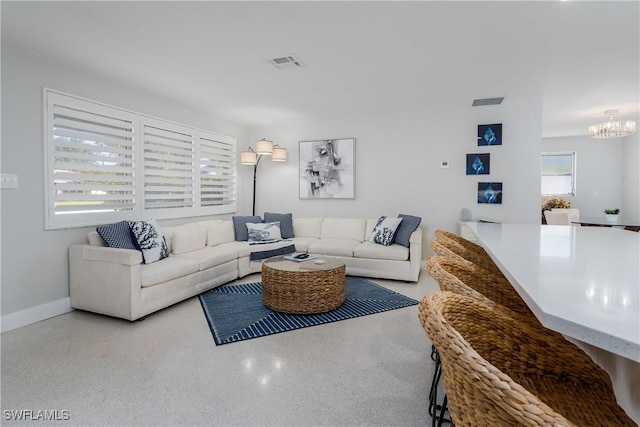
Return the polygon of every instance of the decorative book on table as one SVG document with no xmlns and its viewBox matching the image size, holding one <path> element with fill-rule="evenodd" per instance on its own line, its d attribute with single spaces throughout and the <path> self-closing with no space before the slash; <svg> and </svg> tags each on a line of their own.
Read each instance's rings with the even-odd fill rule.
<svg viewBox="0 0 640 427">
<path fill-rule="evenodd" d="M 300 262 L 309 260 L 317 258 L 317 256 L 312 255 L 304 253 L 299 253 L 295 252 L 295 253 L 289 255 L 285 255 L 284 258 L 295 262 Z"/>
</svg>

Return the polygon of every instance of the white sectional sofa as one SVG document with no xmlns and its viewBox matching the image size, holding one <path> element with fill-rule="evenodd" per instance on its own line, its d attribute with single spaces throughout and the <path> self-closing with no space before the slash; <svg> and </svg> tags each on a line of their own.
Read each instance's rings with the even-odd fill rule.
<svg viewBox="0 0 640 427">
<path fill-rule="evenodd" d="M 143 264 L 141 251 L 106 247 L 97 231 L 89 232 L 87 244 L 74 245 L 69 249 L 71 306 L 75 308 L 130 320 L 134 320 L 220 285 L 261 270 L 261 262 L 251 261 L 249 242 L 236 240 L 232 221 L 212 220 L 171 227 L 160 227 L 168 246 L 169 257 L 150 264 Z M 293 218 L 294 242 L 297 251 L 338 258 L 345 263 L 348 275 L 390 279 L 414 282 L 418 280 L 422 258 L 422 230 L 419 226 L 411 235 L 409 248 L 396 244 L 385 246 L 368 241 L 377 219 L 335 218 Z"/>
</svg>

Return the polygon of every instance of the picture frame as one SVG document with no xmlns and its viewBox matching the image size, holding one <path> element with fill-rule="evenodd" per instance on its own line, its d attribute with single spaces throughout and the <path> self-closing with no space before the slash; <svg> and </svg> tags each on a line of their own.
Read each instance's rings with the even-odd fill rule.
<svg viewBox="0 0 640 427">
<path fill-rule="evenodd" d="M 480 204 L 502 204 L 503 182 L 478 182 L 477 193 L 477 202 Z"/>
<path fill-rule="evenodd" d="M 486 124 L 478 125 L 477 140 L 477 146 L 487 146 L 502 145 L 502 123 L 496 124 Z"/>
<path fill-rule="evenodd" d="M 355 199 L 355 138 L 341 138 L 337 139 L 299 141 L 299 199 Z"/>
<path fill-rule="evenodd" d="M 490 153 L 472 153 L 466 155 L 466 175 L 486 175 L 490 174 Z"/>
</svg>

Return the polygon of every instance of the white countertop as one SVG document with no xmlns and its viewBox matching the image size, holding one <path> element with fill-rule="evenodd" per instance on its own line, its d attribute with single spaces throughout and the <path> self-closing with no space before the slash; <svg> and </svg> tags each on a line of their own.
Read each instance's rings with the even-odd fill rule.
<svg viewBox="0 0 640 427">
<path fill-rule="evenodd" d="M 640 363 L 640 233 L 611 228 L 539 225 L 533 224 L 502 224 L 468 223 L 470 228 L 544 326 L 568 336 Z"/>
</svg>

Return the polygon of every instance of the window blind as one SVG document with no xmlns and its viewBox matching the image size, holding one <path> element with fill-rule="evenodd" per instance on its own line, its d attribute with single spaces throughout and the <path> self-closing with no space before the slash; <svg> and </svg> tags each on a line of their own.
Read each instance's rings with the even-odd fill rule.
<svg viewBox="0 0 640 427">
<path fill-rule="evenodd" d="M 48 208 L 55 224 L 66 225 L 70 220 L 69 216 L 78 213 L 92 214 L 93 218 L 101 218 L 102 214 L 114 212 L 133 212 L 135 205 L 135 178 L 134 169 L 135 147 L 135 116 L 127 112 L 103 106 L 97 107 L 89 103 L 76 99 L 62 99 L 52 95 L 49 99 L 49 128 L 50 140 L 48 162 L 50 175 Z"/>
</svg>

